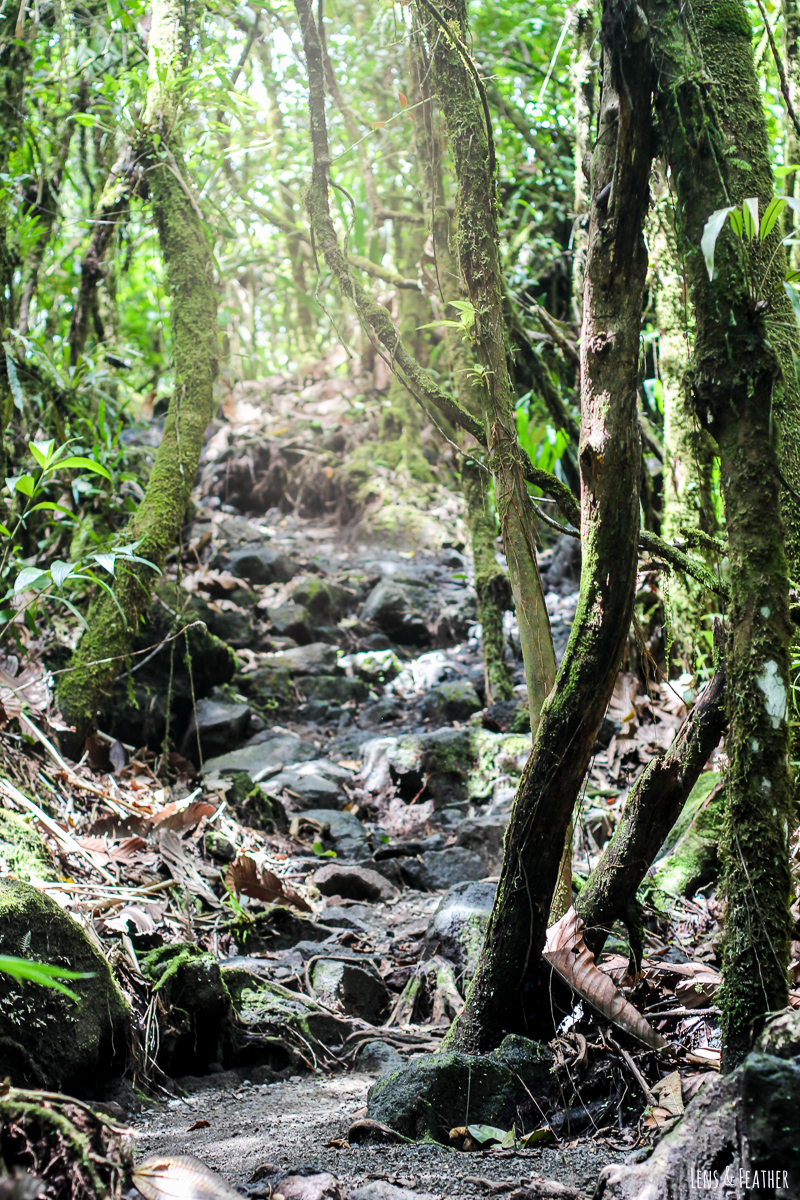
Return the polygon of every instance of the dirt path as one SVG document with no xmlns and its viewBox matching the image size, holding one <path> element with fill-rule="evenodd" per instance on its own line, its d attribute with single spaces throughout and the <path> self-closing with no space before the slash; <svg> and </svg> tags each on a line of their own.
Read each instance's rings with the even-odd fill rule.
<svg viewBox="0 0 800 1200">
<path fill-rule="evenodd" d="M 259 1082 L 265 1071 L 254 1068 L 251 1079 L 236 1083 L 227 1072 L 224 1087 L 203 1087 L 180 1099 L 173 1099 L 134 1123 L 138 1159 L 157 1154 L 196 1156 L 234 1185 L 245 1185 L 256 1176 L 243 1193 L 253 1196 L 270 1194 L 263 1186 L 280 1174 L 331 1172 L 349 1190 L 380 1178 L 417 1192 L 460 1198 L 490 1195 L 488 1183 L 506 1182 L 509 1191 L 534 1179 L 555 1180 L 591 1197 L 601 1167 L 624 1156 L 584 1139 L 564 1145 L 514 1153 L 500 1150 L 463 1154 L 435 1144 L 335 1147 L 327 1144 L 345 1138 L 353 1116 L 363 1108 L 375 1076 L 363 1074 L 293 1077 L 288 1080 Z M 187 1089 L 202 1082 L 185 1080 Z"/>
</svg>

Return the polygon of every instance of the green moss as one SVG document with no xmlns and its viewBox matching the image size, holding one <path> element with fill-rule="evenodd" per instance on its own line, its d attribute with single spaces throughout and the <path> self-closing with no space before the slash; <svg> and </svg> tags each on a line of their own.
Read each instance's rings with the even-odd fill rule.
<svg viewBox="0 0 800 1200">
<path fill-rule="evenodd" d="M 237 1046 L 234 1010 L 217 959 L 193 943 L 158 947 L 141 961 L 142 972 L 155 983 L 153 990 L 161 997 L 158 1009 L 160 1034 L 158 1062 L 164 1070 L 176 1074 L 196 1073 L 205 1069 L 212 1062 L 230 1063 L 234 1058 Z"/>
<path fill-rule="evenodd" d="M 0 808 L 0 874 L 12 875 L 24 881 L 33 883 L 58 880 L 59 874 L 55 860 L 43 838 L 25 818 L 13 812 Z"/>
<path fill-rule="evenodd" d="M 712 28 L 723 33 L 730 33 L 745 37 L 751 41 L 753 31 L 744 6 L 736 0 L 726 0 L 715 5 L 711 21 Z"/>
</svg>

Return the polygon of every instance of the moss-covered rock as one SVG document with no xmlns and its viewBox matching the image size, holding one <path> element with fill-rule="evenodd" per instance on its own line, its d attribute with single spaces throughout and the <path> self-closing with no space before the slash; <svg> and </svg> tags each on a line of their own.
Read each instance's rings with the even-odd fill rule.
<svg viewBox="0 0 800 1200">
<path fill-rule="evenodd" d="M 70 981 L 69 987 L 78 997 L 77 1001 L 59 992 L 0 974 L 0 1077 L 9 1076 L 15 1085 L 67 1091 L 80 1096 L 90 1095 L 97 1084 L 123 1071 L 127 1059 L 129 1007 L 103 955 L 96 949 L 79 924 L 46 895 L 24 882 L 4 878 L 0 883 L 0 954 L 22 957 L 38 962 L 49 963 L 87 974 L 87 978 Z"/>
<path fill-rule="evenodd" d="M 192 942 L 159 947 L 146 956 L 141 963 L 144 974 L 154 983 L 154 991 L 158 998 L 159 1042 L 158 1063 L 169 1075 L 202 1074 L 213 1062 L 228 1066 L 234 1061 L 236 1047 L 235 1016 L 230 994 L 223 980 L 218 960 Z"/>
<path fill-rule="evenodd" d="M 250 775 L 244 771 L 231 772 L 231 786 L 225 796 L 240 823 L 248 827 L 262 830 L 273 829 L 284 830 L 288 828 L 288 819 L 284 806 L 276 796 L 269 795 L 258 785 L 254 783 Z"/>
<path fill-rule="evenodd" d="M 304 993 L 294 993 L 276 983 L 266 980 L 242 968 L 223 968 L 223 977 L 228 988 L 240 1022 L 251 1036 L 260 1035 L 264 1040 L 277 1039 L 307 1055 L 310 1045 L 328 1046 L 340 1044 L 351 1031 L 352 1025 L 322 1008 Z"/>
<path fill-rule="evenodd" d="M 340 584 L 312 574 L 304 574 L 296 578 L 288 589 L 292 602 L 304 608 L 316 623 L 324 621 L 328 622 L 337 620 L 355 606 L 357 599 L 356 594 Z"/>
<path fill-rule="evenodd" d="M 438 685 L 429 691 L 424 698 L 422 708 L 423 716 L 429 719 L 445 721 L 467 721 L 472 714 L 481 710 L 483 706 L 473 685 L 468 680 L 456 680 Z"/>
<path fill-rule="evenodd" d="M 368 1115 L 409 1138 L 420 1139 L 427 1137 L 446 1144 L 450 1128 L 471 1123 L 483 1123 L 509 1130 L 517 1118 L 517 1108 L 533 1096 L 541 1103 L 551 1089 L 552 1054 L 545 1046 L 511 1034 L 490 1055 L 476 1056 L 442 1051 L 436 1054 L 423 1056 L 378 1081 L 369 1093 Z"/>
<path fill-rule="evenodd" d="M 641 890 L 651 902 L 666 912 L 673 899 L 679 896 L 690 898 L 697 890 L 715 878 L 719 868 L 719 855 L 718 848 L 724 817 L 724 793 L 721 788 L 715 795 L 713 790 L 722 777 L 716 772 L 708 772 L 701 777 L 691 794 L 679 821 L 665 844 L 667 848 L 648 873 Z"/>
<path fill-rule="evenodd" d="M 0 875 L 12 875 L 24 881 L 32 883 L 58 880 L 59 874 L 55 860 L 43 838 L 27 819 L 13 812 L 0 808 Z"/>
</svg>

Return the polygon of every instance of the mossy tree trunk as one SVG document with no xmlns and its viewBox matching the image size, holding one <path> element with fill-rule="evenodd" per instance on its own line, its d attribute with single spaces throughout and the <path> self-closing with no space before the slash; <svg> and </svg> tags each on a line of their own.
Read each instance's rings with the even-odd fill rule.
<svg viewBox="0 0 800 1200">
<path fill-rule="evenodd" d="M 481 456 L 463 460 L 461 480 L 467 511 L 467 523 L 473 557 L 479 621 L 482 629 L 482 648 L 487 705 L 513 696 L 511 673 L 506 659 L 503 626 L 504 613 L 514 606 L 508 575 L 496 557 L 496 524 L 491 495 L 491 475 Z M 454 233 L 448 208 L 442 167 L 441 138 L 436 127 L 431 91 L 431 67 L 421 30 L 416 27 L 409 54 L 410 98 L 417 106 L 414 137 L 434 252 L 437 283 L 445 317 L 451 320 L 457 316 L 451 302 L 465 300 L 466 292 L 450 245 Z M 475 361 L 473 350 L 459 330 L 446 326 L 445 335 L 449 369 L 460 402 L 474 415 L 481 416 L 480 388 L 475 381 Z M 531 712 L 532 727 L 538 724 L 539 710 Z M 547 635 L 552 644 L 548 623 Z"/>
<path fill-rule="evenodd" d="M 22 130 L 25 74 L 28 58 L 28 52 L 22 40 L 22 30 L 17 31 L 21 10 L 20 3 L 9 3 L 0 14 L 0 174 L 7 175 L 11 156 L 19 144 Z M 14 296 L 13 287 L 14 263 L 7 239 L 8 222 L 7 199 L 2 197 L 0 204 L 0 341 L 8 341 L 7 328 L 14 323 Z M 4 433 L 11 416 L 12 398 L 5 352 L 0 346 L 0 480 L 4 480 L 6 475 Z M 0 518 L 4 518 L 5 506 L 4 501 L 0 500 Z"/>
<path fill-rule="evenodd" d="M 589 212 L 591 197 L 587 170 L 593 131 L 592 127 L 595 105 L 595 86 L 596 64 L 594 57 L 596 33 L 594 0 L 579 0 L 575 10 L 575 39 L 571 67 L 575 106 L 573 115 L 575 135 L 574 220 L 571 244 L 572 256 L 573 309 L 576 320 L 580 323 L 588 238 Z"/>
<path fill-rule="evenodd" d="M 217 298 L 206 231 L 181 160 L 177 132 L 178 112 L 174 81 L 186 51 L 184 10 L 177 0 L 158 0 L 154 7 L 150 41 L 150 85 L 147 110 L 147 130 L 137 152 L 145 161 L 162 256 L 166 266 L 170 297 L 175 386 L 145 497 L 124 535 L 126 543 L 139 541 L 138 554 L 160 569 L 177 540 L 198 465 L 204 434 L 212 413 L 213 383 L 218 371 Z M 80 748 L 121 667 L 141 615 L 149 606 L 155 573 L 146 567 L 119 574 L 114 589 L 117 605 L 104 594 L 91 606 L 88 627 L 58 688 L 58 699 L 63 715 L 75 729 L 70 748 Z"/>
<path fill-rule="evenodd" d="M 522 452 L 519 448 L 510 377 L 508 372 L 502 272 L 499 259 L 493 140 L 487 124 L 488 105 L 482 105 L 466 45 L 469 39 L 465 4 L 460 0 L 451 0 L 435 9 L 424 0 L 420 0 L 415 11 L 428 43 L 432 84 L 443 114 L 455 170 L 458 191 L 455 222 L 454 256 L 467 298 L 473 307 L 472 344 L 478 378 L 478 389 L 489 454 L 487 460 L 494 481 L 495 499 L 518 620 L 533 729 L 555 677 L 555 659 L 535 552 L 533 516 L 526 485 Z"/>
<path fill-rule="evenodd" d="M 787 837 L 793 813 L 787 718 L 790 629 L 788 607 L 788 580 L 774 422 L 787 403 L 788 382 L 779 365 L 777 324 L 747 295 L 739 243 L 728 229 L 717 240 L 715 280 L 709 281 L 700 250 L 701 233 L 710 212 L 757 194 L 764 207 L 772 195 L 767 136 L 746 8 L 742 0 L 697 0 L 690 21 L 677 21 L 671 5 L 655 3 L 655 59 L 659 68 L 658 112 L 678 201 L 678 225 L 696 317 L 696 344 L 690 379 L 698 420 L 717 440 L 731 564 L 730 649 L 727 662 L 730 718 L 728 796 L 722 851 L 727 909 L 721 995 L 724 1070 L 734 1069 L 750 1048 L 756 1023 L 768 1012 L 785 1006 L 788 998 L 789 904 L 791 882 Z M 774 280 L 767 278 L 764 294 L 779 321 L 782 302 L 773 302 Z M 771 256 L 779 235 L 776 230 L 761 250 Z M 757 265 L 763 274 L 767 257 Z"/>
<path fill-rule="evenodd" d="M 506 837 L 503 867 L 481 957 L 462 1012 L 446 1039 L 448 1048 L 480 1053 L 499 1042 L 506 1031 L 527 1032 L 533 1025 L 550 1020 L 549 992 L 537 985 L 539 964 L 566 832 L 626 645 L 635 591 L 639 513 L 640 448 L 637 415 L 637 382 L 642 304 L 647 264 L 643 235 L 651 157 L 651 74 L 647 24 L 638 5 L 627 1 L 605 5 L 602 30 L 603 58 L 599 134 L 592 164 L 592 200 L 581 344 L 581 436 L 579 459 L 582 479 L 581 528 L 583 556 L 579 605 L 556 685 L 545 703 L 536 740 L 516 796 Z"/>
<path fill-rule="evenodd" d="M 685 380 L 691 352 L 688 319 L 688 302 L 683 271 L 677 252 L 671 218 L 664 204 L 654 214 L 652 234 L 652 256 L 657 276 L 655 310 L 658 333 L 658 376 L 662 386 L 664 425 L 664 458 L 662 535 L 667 541 L 684 540 L 684 530 L 700 530 L 709 535 L 715 535 L 716 523 L 712 492 L 713 455 L 709 445 L 709 435 L 700 428 Z M 666 584 L 671 646 L 684 670 L 693 671 L 698 632 L 704 617 L 709 613 L 708 595 L 697 581 L 679 573 L 673 573 Z M 710 553 L 701 546 L 700 550 L 709 568 L 714 568 Z"/>
</svg>

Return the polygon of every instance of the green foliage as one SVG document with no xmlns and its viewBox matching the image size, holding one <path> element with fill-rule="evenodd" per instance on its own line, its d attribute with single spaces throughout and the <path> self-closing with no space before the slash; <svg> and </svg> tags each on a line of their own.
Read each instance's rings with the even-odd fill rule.
<svg viewBox="0 0 800 1200">
<path fill-rule="evenodd" d="M 59 980 L 65 979 L 73 980 L 93 977 L 91 973 L 73 971 L 62 967 L 12 956 L 0 955 L 0 970 L 15 980 L 29 982 L 58 991 L 77 1003 L 80 998 Z"/>
</svg>

